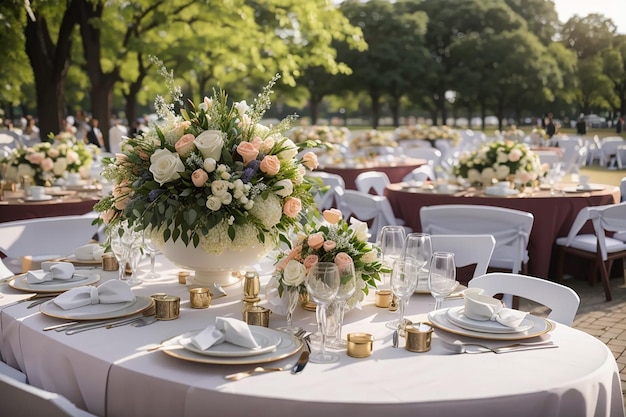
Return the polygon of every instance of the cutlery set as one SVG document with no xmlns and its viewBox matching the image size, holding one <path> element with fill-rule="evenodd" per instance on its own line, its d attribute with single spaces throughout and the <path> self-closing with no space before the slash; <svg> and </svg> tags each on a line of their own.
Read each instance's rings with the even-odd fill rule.
<svg viewBox="0 0 626 417">
<path fill-rule="evenodd" d="M 95 322 L 69 322 L 44 328 L 43 331 L 49 331 L 53 330 L 59 332 L 63 331 L 68 335 L 75 334 L 90 330 L 101 328 L 109 329 L 126 325 L 130 325 L 134 327 L 143 327 L 154 323 L 158 320 L 152 316 L 147 317 L 143 316 L 135 317 L 119 319 L 99 321 Z"/>
<path fill-rule="evenodd" d="M 492 347 L 477 343 L 464 343 L 458 340 L 451 343 L 444 341 L 444 347 L 456 353 L 478 354 L 491 352 L 496 354 L 500 354 L 521 351 L 542 349 L 557 348 L 558 346 L 552 340 L 536 342 L 520 342 L 498 347 Z"/>
<path fill-rule="evenodd" d="M 310 351 L 303 351 L 295 364 L 290 364 L 284 367 L 257 367 L 251 370 L 227 375 L 226 374 L 225 378 L 232 381 L 237 381 L 250 376 L 271 372 L 277 372 L 286 371 L 290 370 L 292 374 L 297 375 L 301 373 L 304 369 L 309 359 Z"/>
</svg>

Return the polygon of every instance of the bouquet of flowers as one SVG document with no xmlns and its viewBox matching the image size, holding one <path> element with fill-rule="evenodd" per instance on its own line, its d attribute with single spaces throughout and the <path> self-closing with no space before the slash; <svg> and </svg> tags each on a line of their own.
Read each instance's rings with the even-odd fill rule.
<svg viewBox="0 0 626 417">
<path fill-rule="evenodd" d="M 132 228 L 153 230 L 152 237 L 158 242 L 182 240 L 186 246 L 200 247 L 210 254 L 217 255 L 230 248 L 247 248 L 257 242 L 272 250 L 293 227 L 300 226 L 301 217 L 315 204 L 310 190 L 312 183 L 305 176 L 307 170 L 317 167 L 317 156 L 309 152 L 298 158 L 299 146 L 282 134 L 290 127 L 294 117 L 289 117 L 271 128 L 259 123 L 270 102 L 271 89 L 278 79 L 276 75 L 250 105 L 243 101 L 230 104 L 224 90 L 216 91 L 197 106 L 190 102 L 190 109 L 181 109 L 179 114 L 161 97 L 157 97 L 155 105 L 159 119 L 146 134 L 137 138 L 126 138 L 122 143 L 122 153 L 104 162 L 103 176 L 114 183 L 112 195 L 104 198 L 95 207 L 106 224 L 126 219 Z M 181 103 L 180 90 L 172 87 L 173 77 L 161 66 L 161 74 L 165 76 L 174 100 Z"/>
<path fill-rule="evenodd" d="M 347 302 L 347 307 L 351 308 L 358 305 L 368 293 L 370 288 L 375 288 L 380 278 L 380 274 L 391 272 L 379 260 L 380 248 L 368 242 L 368 229 L 367 224 L 352 218 L 350 224 L 343 219 L 341 211 L 333 209 L 323 211 L 324 222 L 318 219 L 306 224 L 304 232 L 298 235 L 290 252 L 281 254 L 278 258 L 276 270 L 272 279 L 268 286 L 276 286 L 279 296 L 283 295 L 286 290 L 295 289 L 301 294 L 306 294 L 306 288 L 304 283 L 307 272 L 316 262 L 333 262 L 338 263 L 352 259 L 357 277 L 357 291 Z"/>
<path fill-rule="evenodd" d="M 435 126 L 414 125 L 410 126 L 397 128 L 395 134 L 397 141 L 421 139 L 419 140 L 427 140 L 431 142 L 441 139 L 450 140 L 452 145 L 455 146 L 460 142 L 461 137 L 458 131 L 447 126 Z"/>
<path fill-rule="evenodd" d="M 461 154 L 458 164 L 453 168 L 455 175 L 466 179 L 471 183 L 491 183 L 493 179 L 515 181 L 526 184 L 535 180 L 541 175 L 541 166 L 539 158 L 526 144 L 510 141 L 500 141 L 486 144 L 477 150 Z"/>
<path fill-rule="evenodd" d="M 323 126 L 315 126 L 302 127 L 298 127 L 293 130 L 290 135 L 290 138 L 297 143 L 300 143 L 308 141 L 319 141 L 323 145 L 339 145 L 346 144 L 349 136 L 349 131 L 346 127 Z"/>
<path fill-rule="evenodd" d="M 53 143 L 47 142 L 37 143 L 30 147 L 13 149 L 9 155 L 2 160 L 6 167 L 5 178 L 10 181 L 19 182 L 22 176 L 28 176 L 32 178 L 36 185 L 45 185 L 63 177 L 68 173 L 79 173 L 82 178 L 87 178 L 93 161 L 93 156 L 96 151 L 96 147 L 77 140 L 73 137 L 63 140 L 57 140 Z"/>
<path fill-rule="evenodd" d="M 350 146 L 355 151 L 363 148 L 378 147 L 397 147 L 398 143 L 393 139 L 392 134 L 374 129 L 372 129 L 356 137 L 351 141 Z"/>
</svg>

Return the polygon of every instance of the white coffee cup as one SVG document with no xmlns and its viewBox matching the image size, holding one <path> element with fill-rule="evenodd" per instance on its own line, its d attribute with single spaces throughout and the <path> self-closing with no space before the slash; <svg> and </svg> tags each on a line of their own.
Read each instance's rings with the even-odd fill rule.
<svg viewBox="0 0 626 417">
<path fill-rule="evenodd" d="M 34 199 L 42 199 L 46 195 L 45 191 L 45 187 L 41 186 L 31 186 L 30 189 L 30 196 Z"/>
<path fill-rule="evenodd" d="M 583 188 L 589 188 L 590 185 L 589 184 L 590 177 L 585 175 L 580 175 L 579 178 L 580 187 Z"/>
</svg>

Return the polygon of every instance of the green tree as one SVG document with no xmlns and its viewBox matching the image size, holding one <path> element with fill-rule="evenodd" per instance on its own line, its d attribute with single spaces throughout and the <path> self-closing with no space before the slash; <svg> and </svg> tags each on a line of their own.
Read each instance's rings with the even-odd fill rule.
<svg viewBox="0 0 626 417">
<path fill-rule="evenodd" d="M 567 47 L 576 51 L 577 55 L 581 60 L 597 54 L 601 51 L 610 47 L 616 32 L 616 27 L 612 20 L 600 14 L 590 14 L 585 17 L 580 17 L 576 15 L 569 19 L 563 26 L 561 33 L 562 40 Z"/>
<path fill-rule="evenodd" d="M 618 111 L 620 115 L 626 115 L 626 35 L 621 35 L 614 38 L 613 47 L 602 52 L 600 55 L 602 59 L 602 72 L 606 78 L 610 81 L 615 102 L 611 106 Z"/>
<path fill-rule="evenodd" d="M 553 42 L 556 35 L 560 29 L 560 24 L 553 0 L 504 0 L 512 10 L 526 21 L 528 30 L 536 36 L 543 45 L 547 46 Z"/>
</svg>

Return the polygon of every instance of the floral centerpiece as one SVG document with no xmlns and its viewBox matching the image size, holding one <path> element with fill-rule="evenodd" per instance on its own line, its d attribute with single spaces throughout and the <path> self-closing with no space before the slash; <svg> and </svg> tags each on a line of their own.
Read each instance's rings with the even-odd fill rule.
<svg viewBox="0 0 626 417">
<path fill-rule="evenodd" d="M 380 278 L 380 274 L 390 272 L 379 260 L 379 248 L 368 241 L 368 229 L 367 224 L 353 218 L 350 223 L 343 220 L 341 211 L 333 209 L 323 211 L 323 220 L 315 219 L 305 225 L 304 232 L 299 234 L 293 243 L 292 249 L 287 253 L 282 253 L 278 258 L 275 272 L 268 286 L 276 288 L 279 296 L 283 296 L 285 292 L 294 290 L 301 294 L 306 294 L 306 288 L 304 283 L 307 272 L 316 262 L 332 262 L 339 263 L 352 260 L 357 278 L 357 291 L 347 302 L 348 308 L 357 307 L 368 293 L 370 288 L 375 288 Z"/>
<path fill-rule="evenodd" d="M 427 140 L 434 143 L 438 139 L 450 140 L 452 146 L 456 146 L 460 142 L 461 137 L 458 131 L 445 125 L 441 126 L 412 125 L 410 126 L 399 127 L 395 132 L 395 137 L 398 142 L 409 140 Z"/>
<path fill-rule="evenodd" d="M 22 176 L 30 176 L 36 185 L 46 185 L 64 177 L 69 173 L 79 173 L 82 178 L 88 178 L 94 155 L 96 151 L 96 147 L 77 140 L 72 136 L 64 138 L 53 138 L 55 143 L 47 142 L 41 142 L 29 147 L 13 149 L 9 155 L 2 159 L 2 163 L 6 165 L 5 178 L 10 181 L 19 182 Z"/>
<path fill-rule="evenodd" d="M 311 126 L 303 126 L 294 128 L 290 134 L 290 138 L 296 143 L 300 143 L 308 141 L 318 141 L 325 145 L 331 144 L 334 145 L 340 145 L 347 144 L 349 135 L 349 131 L 346 127 L 324 126 L 315 125 Z"/>
<path fill-rule="evenodd" d="M 516 125 L 511 125 L 510 128 L 504 131 L 495 130 L 494 133 L 496 136 L 500 137 L 505 140 L 516 141 L 521 141 L 525 138 L 525 134 L 522 130 L 518 129 Z"/>
<path fill-rule="evenodd" d="M 258 259 L 276 248 L 280 239 L 288 241 L 287 235 L 293 227 L 298 227 L 307 209 L 314 207 L 313 195 L 309 192 L 312 184 L 305 176 L 307 170 L 317 167 L 317 156 L 309 152 L 298 158 L 299 146 L 282 134 L 290 127 L 294 117 L 289 117 L 271 128 L 259 123 L 270 102 L 271 89 L 277 80 L 276 75 L 249 106 L 245 100 L 229 104 L 227 94 L 223 90 L 216 91 L 197 106 L 190 102 L 190 109 L 181 109 L 179 114 L 161 97 L 156 97 L 155 106 L 160 119 L 144 136 L 123 139 L 121 153 L 111 160 L 106 160 L 103 176 L 114 183 L 113 194 L 101 200 L 95 207 L 104 222 L 110 225 L 125 219 L 133 229 L 149 229 L 156 244 L 163 249 L 183 242 L 176 255 L 164 254 L 176 263 L 183 263 L 173 258 L 182 254 L 188 246 L 199 249 L 189 262 L 192 270 L 211 270 L 213 264 L 232 256 L 233 264 L 223 265 L 224 270 L 238 265 L 247 254 L 254 251 Z M 180 89 L 170 88 L 173 98 L 180 103 Z M 161 67 L 161 73 L 172 86 L 172 77 Z"/>
<path fill-rule="evenodd" d="M 351 150 L 357 151 L 364 148 L 381 147 L 397 147 L 398 143 L 394 139 L 391 133 L 387 132 L 383 132 L 379 130 L 373 129 L 368 131 L 353 138 L 350 144 Z"/>
<path fill-rule="evenodd" d="M 490 184 L 494 180 L 505 180 L 518 182 L 526 184 L 535 180 L 541 175 L 541 164 L 538 156 L 525 144 L 512 141 L 499 141 L 482 145 L 478 150 L 461 153 L 458 164 L 453 169 L 455 175 L 466 179 L 471 183 L 477 184 L 482 183 Z"/>
</svg>

